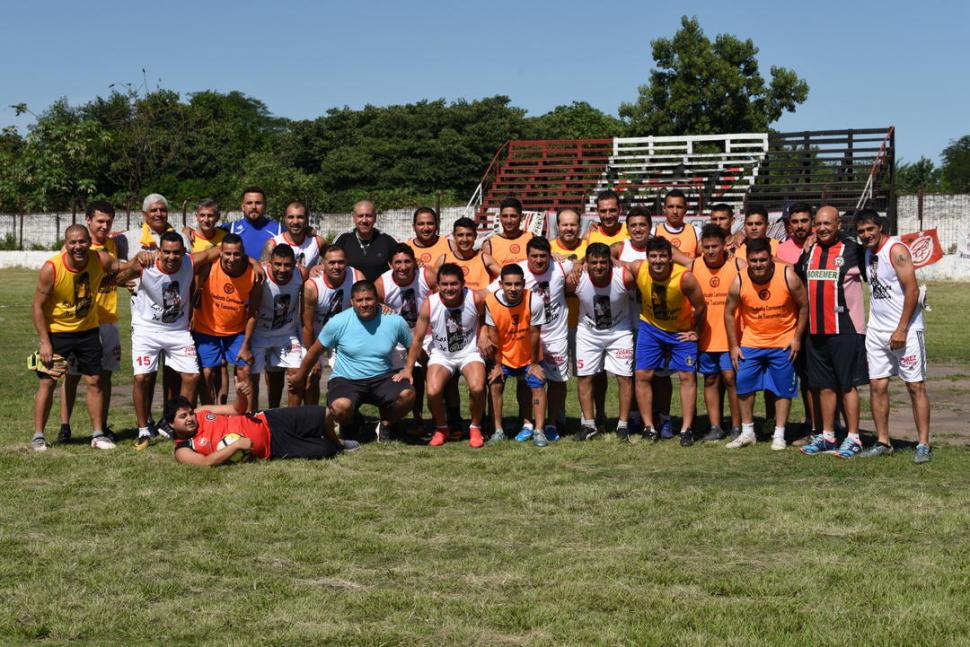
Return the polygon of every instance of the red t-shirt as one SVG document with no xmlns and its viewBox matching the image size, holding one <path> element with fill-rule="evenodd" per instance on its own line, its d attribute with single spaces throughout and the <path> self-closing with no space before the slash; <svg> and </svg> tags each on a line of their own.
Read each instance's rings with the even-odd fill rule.
<svg viewBox="0 0 970 647">
<path fill-rule="evenodd" d="M 218 445 L 225 436 L 235 433 L 251 439 L 252 443 L 251 456 L 261 459 L 270 459 L 270 442 L 271 432 L 263 414 L 249 415 L 222 415 L 204 411 L 196 412 L 196 417 L 199 427 L 195 435 L 190 439 L 178 441 L 175 445 L 175 449 L 186 447 L 206 457 L 218 450 Z"/>
</svg>

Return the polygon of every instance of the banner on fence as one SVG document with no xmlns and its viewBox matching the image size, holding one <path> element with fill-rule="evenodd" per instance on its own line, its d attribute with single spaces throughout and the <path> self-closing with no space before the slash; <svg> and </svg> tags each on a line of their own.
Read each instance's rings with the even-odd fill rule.
<svg viewBox="0 0 970 647">
<path fill-rule="evenodd" d="M 910 247 L 914 265 L 916 269 L 933 264 L 940 260 L 944 254 L 938 236 L 936 228 L 902 235 L 899 238 Z"/>
</svg>

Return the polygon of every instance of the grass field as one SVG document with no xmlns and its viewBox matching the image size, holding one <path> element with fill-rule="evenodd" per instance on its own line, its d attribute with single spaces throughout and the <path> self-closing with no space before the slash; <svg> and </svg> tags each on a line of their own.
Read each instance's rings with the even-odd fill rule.
<svg viewBox="0 0 970 647">
<path fill-rule="evenodd" d="M 908 451 L 886 460 L 848 462 L 769 451 L 766 445 L 734 453 L 717 446 L 619 445 L 610 436 L 585 445 L 566 441 L 542 450 L 512 443 L 475 452 L 458 444 L 435 449 L 398 444 L 374 445 L 327 463 L 281 461 L 205 471 L 177 466 L 166 444 L 135 453 L 129 437 L 113 452 L 97 452 L 82 442 L 36 455 L 28 448 L 34 379 L 24 371 L 24 357 L 37 343 L 28 318 L 35 273 L 2 270 L 0 281 L 0 643 L 41 643 L 414 644 L 942 645 L 970 643 L 970 542 L 969 450 L 957 446 L 938 449 L 931 465 L 913 466 Z M 970 310 L 968 285 L 933 285 L 928 337 L 930 361 L 970 362 L 964 317 Z M 129 396 L 112 401 L 111 420 L 117 430 L 134 424 Z M 76 436 L 89 433 L 82 406 L 75 414 Z M 128 390 L 130 369 L 117 379 Z"/>
</svg>

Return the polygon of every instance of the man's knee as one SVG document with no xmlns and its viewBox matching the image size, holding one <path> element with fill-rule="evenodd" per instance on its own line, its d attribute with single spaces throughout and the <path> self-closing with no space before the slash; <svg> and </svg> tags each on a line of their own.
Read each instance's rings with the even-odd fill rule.
<svg viewBox="0 0 970 647">
<path fill-rule="evenodd" d="M 692 385 L 696 384 L 696 373 L 692 371 L 679 371 L 678 376 L 682 385 Z"/>
<path fill-rule="evenodd" d="M 337 398 L 328 407 L 334 420 L 340 423 L 346 423 L 352 420 L 354 416 L 355 410 L 353 403 L 348 398 Z"/>
<path fill-rule="evenodd" d="M 137 385 L 144 385 L 150 382 L 153 378 L 155 374 L 153 373 L 144 373 L 140 374 L 133 375 L 134 381 Z"/>
<path fill-rule="evenodd" d="M 200 375 L 197 373 L 182 373 L 180 375 L 183 385 L 187 386 L 196 387 L 200 379 Z"/>
<path fill-rule="evenodd" d="M 401 392 L 395 402 L 395 407 L 409 407 L 413 405 L 416 397 L 416 391 L 412 388 L 408 388 Z"/>
<path fill-rule="evenodd" d="M 96 387 L 100 387 L 101 383 L 99 374 L 95 374 L 93 375 L 83 375 L 82 378 L 87 388 Z"/>
<path fill-rule="evenodd" d="M 906 387 L 911 397 L 923 396 L 926 394 L 925 383 L 926 382 L 921 381 L 917 382 L 906 382 Z"/>
<path fill-rule="evenodd" d="M 713 387 L 717 385 L 720 377 L 719 374 L 704 374 L 704 387 Z"/>
</svg>

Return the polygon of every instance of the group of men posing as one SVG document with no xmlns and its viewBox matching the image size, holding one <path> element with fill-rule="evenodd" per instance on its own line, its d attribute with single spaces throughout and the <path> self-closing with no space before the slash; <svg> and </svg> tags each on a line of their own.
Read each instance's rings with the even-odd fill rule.
<svg viewBox="0 0 970 647">
<path fill-rule="evenodd" d="M 863 210 L 854 219 L 861 245 L 841 235 L 840 216 L 834 208 L 793 205 L 785 215 L 788 238 L 781 244 L 766 237 L 768 214 L 758 207 L 747 210 L 742 231 L 732 235 L 733 211 L 717 204 L 703 228 L 685 223 L 687 197 L 675 189 L 664 198 L 665 221 L 654 226 L 646 210 L 631 208 L 623 223 L 619 195 L 607 190 L 596 197 L 598 221 L 582 238 L 580 213 L 566 208 L 556 215 L 557 237 L 551 240 L 522 231 L 522 205 L 512 197 L 500 205 L 501 229 L 476 250 L 477 225 L 465 217 L 454 222 L 450 238 L 440 235 L 437 213 L 426 207 L 414 212 L 414 237 L 402 244 L 375 228 L 376 211 L 368 200 L 353 206 L 354 229 L 327 246 L 309 227 L 306 206 L 297 200 L 286 205 L 282 226 L 265 217 L 265 193 L 252 187 L 242 194 L 243 219 L 220 230 L 218 205 L 208 199 L 197 206 L 197 228 L 176 232 L 167 223 L 167 201 L 156 193 L 145 199 L 143 227 L 110 239 L 113 210 L 108 203 L 92 203 L 87 212 L 88 227 L 69 227 L 64 249 L 42 269 L 33 313 L 45 366 L 55 354 L 72 359 L 71 371 L 85 377 L 94 448 L 114 447 L 106 419 L 110 371 L 119 367 L 116 285 L 128 285 L 132 296 L 134 399 L 139 429 L 135 447 L 146 447 L 158 431 L 175 436 L 178 461 L 218 465 L 242 449 L 258 457 L 325 457 L 346 447 L 334 430 L 353 427 L 361 403 L 379 407 L 378 440 L 398 431 L 398 421 L 411 411 L 420 429 L 424 395 L 435 427 L 429 444 L 438 446 L 461 435 L 457 377 L 463 376 L 469 389 L 470 446 L 482 447 L 487 403 L 493 425 L 489 442 L 503 441 L 503 382 L 517 377 L 520 426 L 514 438 L 541 446 L 558 440 L 565 415 L 566 383 L 575 370 L 582 416 L 575 440 L 587 440 L 604 431 L 606 374 L 616 377 L 619 404 L 618 437 L 626 441 L 638 425 L 649 439 L 674 438 L 670 420 L 671 374 L 679 377 L 682 418 L 680 444 L 693 444 L 697 371 L 704 375 L 704 397 L 711 425 L 703 441 L 730 439 L 729 449 L 755 444 L 754 397 L 762 390 L 775 420 L 771 448 L 783 450 L 790 405 L 801 383 L 813 434 L 800 449 L 807 454 L 830 452 L 849 459 L 860 454 L 858 387 L 869 381 L 878 441 L 865 455 L 889 454 L 887 379 L 899 373 L 909 388 L 919 437 L 916 461 L 930 460 L 921 313 L 911 259 L 905 245 L 883 233 L 878 213 Z M 34 448 L 47 448 L 43 433 L 57 374 L 42 370 L 35 411 Z M 165 420 L 156 426 L 150 418 L 151 396 L 161 356 L 167 373 Z M 60 441 L 68 440 L 70 407 L 78 378 L 66 379 Z M 271 410 L 244 416 L 258 401 L 259 375 L 265 373 Z M 865 326 L 860 280 L 867 277 L 873 294 L 869 326 Z M 328 360 L 332 365 L 325 407 L 319 407 L 320 369 Z M 226 364 L 236 367 L 237 398 L 226 404 Z M 839 410 L 845 415 L 848 436 L 838 445 L 835 433 Z M 729 395 L 731 426 L 721 425 L 723 393 Z M 279 410 L 285 373 L 289 381 L 288 408 Z"/>
</svg>

